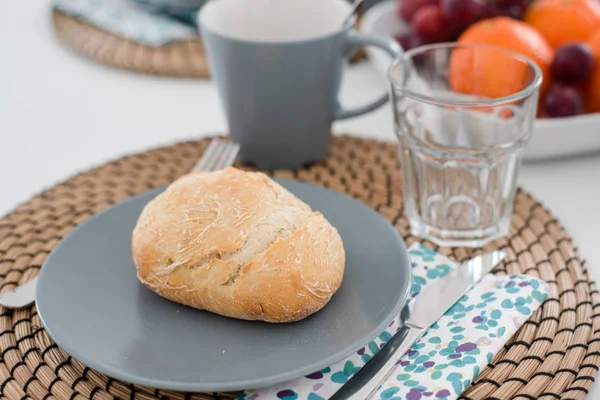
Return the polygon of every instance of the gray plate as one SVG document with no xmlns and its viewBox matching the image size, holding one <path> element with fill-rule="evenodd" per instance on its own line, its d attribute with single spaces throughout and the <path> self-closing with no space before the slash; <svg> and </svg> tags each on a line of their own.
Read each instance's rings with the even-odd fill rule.
<svg viewBox="0 0 600 400">
<path fill-rule="evenodd" d="M 407 251 L 401 237 L 386 220 L 370 208 L 347 196 L 313 185 L 287 180 L 278 180 L 281 184 L 324 215 L 339 230 L 345 245 L 347 261 L 343 283 L 328 305 L 319 312 L 299 322 L 282 324 L 237 320 L 183 306 L 159 297 L 138 282 L 131 254 L 131 233 L 143 207 L 164 188 L 142 194 L 109 208 L 86 221 L 64 238 L 46 260 L 40 275 L 37 291 L 38 312 L 50 336 L 71 355 L 85 364 L 109 376 L 132 383 L 163 389 L 187 391 L 229 391 L 268 386 L 315 372 L 332 364 L 364 346 L 381 332 L 399 311 L 408 293 L 411 271 Z"/>
</svg>

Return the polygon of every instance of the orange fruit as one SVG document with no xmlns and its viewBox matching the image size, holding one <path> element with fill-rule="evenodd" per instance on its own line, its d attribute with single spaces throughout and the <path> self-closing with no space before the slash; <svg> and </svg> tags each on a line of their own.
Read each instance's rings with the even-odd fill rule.
<svg viewBox="0 0 600 400">
<path fill-rule="evenodd" d="M 501 51 L 480 48 L 476 49 L 463 48 L 454 50 L 450 60 L 449 75 L 451 88 L 458 92 L 494 98 L 501 97 L 516 93 L 524 88 L 528 75 L 528 68 L 524 63 Z M 519 53 L 529 57 L 540 67 L 544 76 L 542 91 L 548 84 L 546 77 L 550 76 L 549 70 L 554 54 L 553 50 L 547 42 L 535 29 L 520 21 L 506 17 L 498 17 L 480 21 L 467 28 L 459 38 L 458 43 L 475 43 L 499 46 Z"/>
<path fill-rule="evenodd" d="M 565 43 L 575 41 L 586 41 L 594 31 L 600 27 L 600 2 L 597 0 L 536 0 L 528 9 L 524 17 L 524 21 L 539 31 L 547 40 L 551 46 L 555 49 Z"/>
<path fill-rule="evenodd" d="M 586 42 L 591 49 L 594 56 L 594 69 L 591 76 L 588 81 L 584 86 L 584 90 L 585 112 L 600 112 L 600 30 L 597 30 Z"/>
</svg>

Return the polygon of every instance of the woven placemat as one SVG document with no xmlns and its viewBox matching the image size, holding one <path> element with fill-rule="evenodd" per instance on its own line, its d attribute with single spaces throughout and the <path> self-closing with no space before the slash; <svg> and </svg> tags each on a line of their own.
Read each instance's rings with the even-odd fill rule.
<svg viewBox="0 0 600 400">
<path fill-rule="evenodd" d="M 501 248 L 508 252 L 508 259 L 496 273 L 501 274 L 525 273 L 542 279 L 550 284 L 551 296 L 482 372 L 462 396 L 466 399 L 581 399 L 588 391 L 600 364 L 600 297 L 576 249 L 564 228 L 539 202 L 520 189 L 515 200 L 510 236 L 490 244 L 486 248 Z M 123 158 L 81 174 L 44 192 L 22 205 L 0 220 L 0 291 L 5 292 L 37 275 L 47 255 L 66 234 L 78 224 L 107 207 L 136 194 L 171 182 L 192 168 L 208 144 L 208 139 L 174 145 Z M 73 359 L 54 343 L 42 327 L 34 307 L 14 312 L 0 307 L 0 394 L 5 398 L 100 399 L 124 398 L 139 399 L 169 398 L 213 399 L 234 397 L 232 393 L 196 394 L 176 393 L 135 386 L 108 378 Z M 293 178 L 325 186 L 352 196 L 374 208 L 392 223 L 410 245 L 419 239 L 411 235 L 403 211 L 396 145 L 346 136 L 334 138 L 330 154 L 326 161 L 294 172 L 284 171 L 268 172 L 276 176 Z M 475 253 L 471 250 L 460 248 L 439 248 L 428 242 L 423 243 L 462 262 Z M 87 318 L 81 314 L 72 318 Z"/>
<path fill-rule="evenodd" d="M 90 59 L 105 65 L 134 72 L 155 75 L 188 78 L 210 78 L 210 71 L 205 55 L 203 43 L 200 39 L 179 40 L 160 47 L 153 47 L 117 36 L 81 20 L 54 9 L 52 13 L 52 20 L 54 29 L 59 38 L 69 47 L 78 53 Z M 351 62 L 357 62 L 366 58 L 366 54 L 363 49 L 359 49 L 351 56 Z"/>
<path fill-rule="evenodd" d="M 103 30 L 86 22 L 54 9 L 52 13 L 53 26 L 59 38 L 68 46 L 76 52 L 97 62 L 113 67 L 139 73 L 186 78 L 206 78 L 210 76 L 202 41 L 198 39 L 179 40 L 160 47 L 153 47 L 132 41 Z"/>
</svg>

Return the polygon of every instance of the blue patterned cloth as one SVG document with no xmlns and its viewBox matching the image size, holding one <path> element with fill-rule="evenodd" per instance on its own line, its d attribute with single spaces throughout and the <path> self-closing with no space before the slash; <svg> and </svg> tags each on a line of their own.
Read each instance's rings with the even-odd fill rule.
<svg viewBox="0 0 600 400">
<path fill-rule="evenodd" d="M 203 0 L 179 0 L 175 1 L 157 0 L 52 0 L 54 8 L 67 14 L 85 21 L 101 29 L 127 39 L 154 47 L 159 47 L 173 41 L 187 39 L 198 38 L 198 31 L 195 26 L 195 17 Z"/>
<path fill-rule="evenodd" d="M 489 274 L 448 310 L 441 319 L 431 326 L 424 336 L 399 360 L 389 379 L 381 385 L 374 399 L 379 400 L 454 400 L 465 390 L 508 340 L 536 310 L 550 293 L 547 284 L 540 280 L 524 275 L 498 276 Z M 245 392 L 239 396 L 237 400 L 324 400 L 329 398 L 385 344 L 399 328 L 399 322 L 396 318 L 379 336 L 365 347 L 329 367 L 304 377 L 277 385 Z M 409 248 L 413 269 L 413 283 L 408 302 L 432 281 L 448 274 L 458 264 L 417 243 Z"/>
</svg>

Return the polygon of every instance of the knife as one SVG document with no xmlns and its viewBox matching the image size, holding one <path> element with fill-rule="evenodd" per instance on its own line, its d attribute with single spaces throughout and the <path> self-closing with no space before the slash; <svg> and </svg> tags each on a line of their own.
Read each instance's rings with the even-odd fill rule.
<svg viewBox="0 0 600 400">
<path fill-rule="evenodd" d="M 427 286 L 402 309 L 400 317 L 402 327 L 373 357 L 332 396 L 329 400 L 365 400 L 373 396 L 380 386 L 391 374 L 395 365 L 405 353 L 427 330 L 431 326 L 485 275 L 491 271 L 506 255 L 503 251 L 496 251 L 477 256 L 457 268 L 442 278 L 436 280 Z"/>
</svg>

